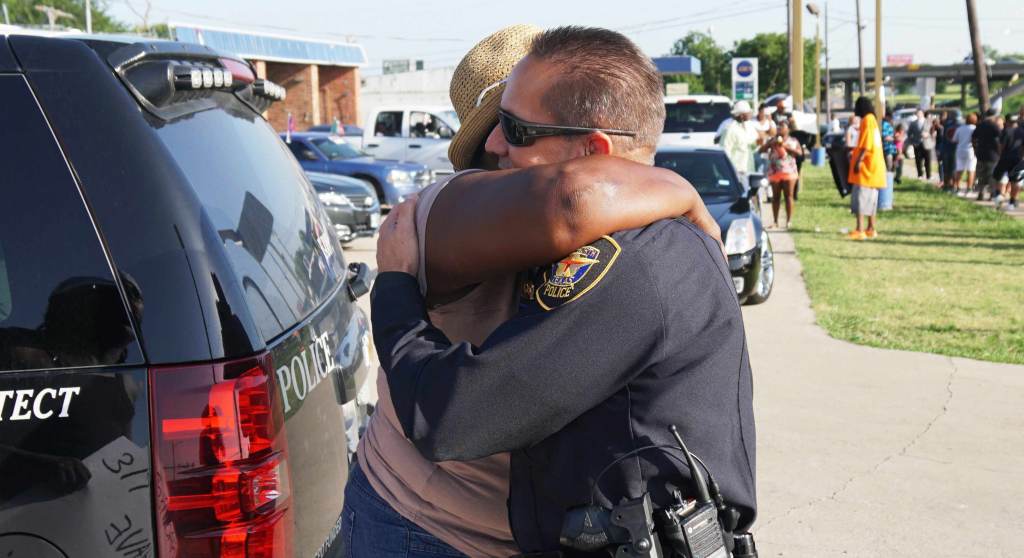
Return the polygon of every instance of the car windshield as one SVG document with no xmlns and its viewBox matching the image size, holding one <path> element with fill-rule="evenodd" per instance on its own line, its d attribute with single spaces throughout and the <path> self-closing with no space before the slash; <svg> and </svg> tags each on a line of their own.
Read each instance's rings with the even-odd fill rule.
<svg viewBox="0 0 1024 558">
<path fill-rule="evenodd" d="M 704 152 L 660 152 L 656 154 L 655 165 L 662 168 L 670 169 L 685 178 L 693 185 L 704 200 L 720 202 L 734 200 L 741 196 L 742 189 L 732 168 L 724 153 L 720 152 L 708 151 Z"/>
<path fill-rule="evenodd" d="M 666 117 L 664 132 L 671 133 L 715 132 L 723 121 L 730 116 L 730 104 L 721 102 L 682 102 L 680 103 L 665 103 Z"/>
<path fill-rule="evenodd" d="M 367 155 L 349 144 L 343 138 L 336 136 L 332 136 L 324 138 L 314 138 L 309 141 L 318 149 L 330 160 L 337 160 L 348 159 L 365 156 Z"/>
<path fill-rule="evenodd" d="M 453 132 L 458 132 L 461 125 L 461 122 L 457 114 L 454 110 L 448 110 L 440 112 L 439 116 L 451 127 Z"/>
</svg>

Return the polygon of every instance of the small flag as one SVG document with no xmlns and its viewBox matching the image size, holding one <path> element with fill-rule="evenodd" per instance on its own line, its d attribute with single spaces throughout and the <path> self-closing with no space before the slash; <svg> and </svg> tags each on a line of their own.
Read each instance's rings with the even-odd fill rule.
<svg viewBox="0 0 1024 558">
<path fill-rule="evenodd" d="M 293 115 L 289 111 L 287 118 L 286 143 L 291 143 L 291 135 L 295 129 L 295 125 Z"/>
</svg>

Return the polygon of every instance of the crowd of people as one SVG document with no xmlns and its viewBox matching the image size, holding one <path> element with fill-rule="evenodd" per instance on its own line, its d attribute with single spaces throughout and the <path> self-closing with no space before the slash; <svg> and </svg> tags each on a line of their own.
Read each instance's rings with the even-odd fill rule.
<svg viewBox="0 0 1024 558">
<path fill-rule="evenodd" d="M 735 103 L 731 119 L 724 123 L 720 142 L 743 181 L 752 172 L 764 174 L 771 185 L 772 223 L 767 226 L 771 229 L 788 229 L 793 219 L 801 166 L 807 154 L 805 147 L 790 134 L 793 127 L 792 113 L 787 108 L 784 100 L 780 100 L 774 107 L 774 111 L 770 113 L 768 105 L 760 104 L 755 117 L 750 103 L 741 100 Z M 786 218 L 784 226 L 780 226 L 779 217 L 783 199 L 785 203 Z"/>
<path fill-rule="evenodd" d="M 992 200 L 998 208 L 1010 210 L 1018 208 L 1018 197 L 1021 185 L 1009 180 L 1009 172 L 1024 159 L 1024 108 L 1017 114 L 1005 118 L 990 108 L 985 114 L 969 113 L 960 123 L 956 111 L 943 111 L 926 114 L 922 109 L 907 123 L 894 121 L 892 113 L 887 113 L 881 124 L 882 145 L 886 170 L 893 174 L 895 184 L 901 183 L 904 160 L 913 157 L 917 176 L 932 182 L 933 159 L 937 164 L 939 185 L 947 192 L 962 197 L 973 195 L 980 201 Z M 850 120 L 846 133 L 846 144 L 851 149 L 856 145 L 861 123 L 861 118 L 855 115 Z"/>
<path fill-rule="evenodd" d="M 934 161 L 938 165 L 937 184 L 950 193 L 961 196 L 976 195 L 978 200 L 992 200 L 999 209 L 1017 210 L 1021 184 L 1010 180 L 1010 171 L 1024 159 L 1024 108 L 1016 115 L 1004 118 L 991 109 L 983 115 L 970 113 L 962 123 L 957 110 L 919 111 L 910 117 L 898 122 L 890 109 L 880 121 L 876 120 L 874 105 L 867 97 L 858 100 L 845 132 L 848 159 L 842 167 L 853 196 L 850 208 L 857 217 L 856 228 L 849 233 L 851 240 L 877 239 L 876 218 L 881 191 L 902 182 L 905 161 L 913 159 L 917 177 L 932 182 Z M 762 103 L 755 113 L 749 102 L 740 100 L 734 104 L 732 116 L 719 127 L 718 140 L 744 182 L 751 173 L 764 174 L 771 185 L 772 220 L 767 229 L 788 229 L 792 221 L 799 188 L 800 168 L 808 154 L 806 147 L 791 134 L 794 129 L 791 113 L 781 99 L 773 108 Z M 780 226 L 780 212 L 785 207 L 785 224 Z M 862 133 L 870 128 L 867 137 Z"/>
<path fill-rule="evenodd" d="M 927 112 L 920 110 L 905 122 L 895 121 L 890 110 L 879 123 L 875 118 L 873 106 L 867 98 L 857 100 L 856 109 L 844 133 L 849 161 L 848 182 L 851 186 L 852 210 L 857 216 L 857 227 L 848 234 L 851 239 L 876 238 L 875 213 L 878 208 L 878 191 L 889 187 L 889 178 L 895 184 L 901 184 L 904 161 L 913 157 L 918 178 L 932 182 L 932 160 L 938 163 L 938 184 L 945 191 L 961 197 L 976 195 L 979 201 L 991 200 L 998 209 L 1017 210 L 1021 184 L 1011 179 L 1011 170 L 1024 160 L 1024 107 L 1019 114 L 1004 118 L 991 108 L 983 115 L 970 113 L 961 124 L 956 111 Z M 862 228 L 863 218 L 867 218 L 867 228 Z"/>
</svg>

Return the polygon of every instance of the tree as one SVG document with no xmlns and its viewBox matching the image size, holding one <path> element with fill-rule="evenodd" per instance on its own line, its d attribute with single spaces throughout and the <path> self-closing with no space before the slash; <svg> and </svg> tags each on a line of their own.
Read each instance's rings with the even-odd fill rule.
<svg viewBox="0 0 1024 558">
<path fill-rule="evenodd" d="M 150 24 L 147 29 L 144 29 L 140 26 L 134 29 L 135 32 L 141 35 L 153 37 L 161 39 L 173 40 L 170 31 L 169 25 L 165 23 Z"/>
<path fill-rule="evenodd" d="M 71 14 L 74 19 L 61 19 L 59 24 L 84 30 L 86 26 L 85 15 L 85 0 L 3 0 L 7 6 L 12 24 L 17 25 L 48 25 L 47 15 L 36 9 L 37 5 L 49 6 Z M 128 27 L 108 14 L 106 1 L 100 0 L 92 0 L 91 7 L 93 31 L 99 33 L 115 33 L 128 31 Z"/>
<path fill-rule="evenodd" d="M 735 57 L 758 57 L 758 89 L 763 98 L 775 93 L 789 92 L 788 73 L 789 56 L 788 37 L 783 33 L 760 33 L 751 38 L 737 41 L 731 50 L 726 50 L 717 44 L 709 34 L 697 31 L 692 31 L 672 45 L 672 54 L 694 56 L 701 61 L 702 76 L 679 76 L 667 80 L 690 83 L 691 92 L 719 93 L 728 95 L 731 91 L 731 59 Z M 813 100 L 814 88 L 814 39 L 804 39 L 804 98 Z"/>
<path fill-rule="evenodd" d="M 703 92 L 721 94 L 728 94 L 731 87 L 731 69 L 728 55 L 724 49 L 716 43 L 711 35 L 697 31 L 692 31 L 681 39 L 677 40 L 670 51 L 674 55 L 688 55 L 699 59 L 701 63 L 701 76 L 686 76 L 681 80 L 690 83 L 691 92 L 696 93 Z"/>
</svg>

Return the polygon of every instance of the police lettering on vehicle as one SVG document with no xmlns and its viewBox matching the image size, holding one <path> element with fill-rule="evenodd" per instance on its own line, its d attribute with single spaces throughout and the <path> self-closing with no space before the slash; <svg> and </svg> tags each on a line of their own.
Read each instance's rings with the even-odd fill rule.
<svg viewBox="0 0 1024 558">
<path fill-rule="evenodd" d="M 70 416 L 71 404 L 74 397 L 80 394 L 81 387 L 74 387 L 10 390 L 0 390 L 0 421 L 6 420 L 17 421 L 35 419 L 44 420 L 52 418 L 66 418 Z"/>
<path fill-rule="evenodd" d="M 300 403 L 324 379 L 337 368 L 329 343 L 329 335 L 327 331 L 317 336 L 313 336 L 312 341 L 299 352 L 293 356 L 289 362 L 277 368 L 276 373 L 279 387 L 284 403 L 284 410 L 287 415 L 291 410 L 291 404 L 290 399 Z"/>
<path fill-rule="evenodd" d="M 612 237 L 604 236 L 592 244 L 581 247 L 565 258 L 554 264 L 542 274 L 534 288 L 529 290 L 530 299 L 535 299 L 544 310 L 551 310 L 580 298 L 598 284 L 615 262 L 622 248 Z"/>
</svg>

